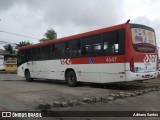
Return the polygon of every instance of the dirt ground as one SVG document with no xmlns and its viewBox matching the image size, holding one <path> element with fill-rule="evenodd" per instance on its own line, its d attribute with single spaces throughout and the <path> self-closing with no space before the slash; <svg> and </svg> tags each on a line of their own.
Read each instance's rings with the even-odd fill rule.
<svg viewBox="0 0 160 120">
<path fill-rule="evenodd" d="M 145 88 L 149 88 L 155 86 L 159 86 L 160 84 L 160 78 L 145 81 L 141 82 L 134 82 L 124 83 L 108 84 L 104 85 L 90 84 L 87 83 L 82 85 L 78 87 L 68 87 L 68 85 L 64 82 L 53 81 L 43 80 L 37 80 L 33 82 L 26 82 L 24 78 L 17 77 L 17 75 L 15 74 L 0 74 L 0 111 L 23 111 L 36 110 L 37 106 L 41 103 L 51 103 L 56 100 L 56 101 L 60 101 L 79 100 L 89 96 L 97 97 L 98 96 L 107 96 L 112 93 L 127 92 L 131 92 L 136 90 L 140 90 Z M 159 100 L 160 102 L 160 94 L 159 90 L 154 92 L 147 93 L 145 94 L 140 96 L 123 99 L 121 99 L 108 103 L 100 103 L 88 104 L 81 106 L 70 107 L 64 108 L 55 108 L 55 110 L 69 110 L 73 111 L 77 110 L 82 111 L 96 111 L 94 110 L 101 111 L 146 111 L 144 110 L 152 111 L 159 111 L 160 109 Z M 85 120 L 96 119 L 98 118 L 83 118 Z M 67 119 L 77 119 L 75 118 L 64 118 Z M 111 118 L 109 119 L 113 120 L 116 118 Z M 153 118 L 153 119 L 157 120 L 159 119 L 157 118 Z M 142 118 L 138 118 L 139 120 L 144 119 Z M 127 118 L 122 119 L 127 120 Z M 130 118 L 131 120 L 134 118 Z M 48 119 L 50 118 L 45 118 Z"/>
</svg>

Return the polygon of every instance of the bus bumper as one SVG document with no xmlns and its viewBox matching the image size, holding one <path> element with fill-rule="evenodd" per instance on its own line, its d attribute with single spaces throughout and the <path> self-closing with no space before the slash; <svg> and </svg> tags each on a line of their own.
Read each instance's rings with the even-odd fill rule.
<svg viewBox="0 0 160 120">
<path fill-rule="evenodd" d="M 159 77 L 158 76 L 158 71 L 150 72 L 146 73 L 148 72 L 144 73 L 134 73 L 130 71 L 126 71 L 126 81 L 130 81 L 139 80 L 151 79 Z"/>
</svg>

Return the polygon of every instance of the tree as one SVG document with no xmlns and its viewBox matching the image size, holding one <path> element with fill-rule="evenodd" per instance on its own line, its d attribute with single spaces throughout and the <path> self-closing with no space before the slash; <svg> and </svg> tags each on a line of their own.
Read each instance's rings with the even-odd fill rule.
<svg viewBox="0 0 160 120">
<path fill-rule="evenodd" d="M 51 40 L 57 39 L 57 33 L 54 31 L 56 30 L 50 29 L 48 30 L 47 31 L 44 35 L 46 38 L 43 38 L 38 41 L 40 42 L 45 42 Z"/>
<path fill-rule="evenodd" d="M 54 31 L 56 30 L 50 29 L 48 30 L 47 31 L 44 35 L 48 40 L 58 39 L 57 38 L 57 33 Z"/>
<path fill-rule="evenodd" d="M 23 41 L 19 42 L 17 45 L 16 43 L 15 49 L 17 49 L 17 51 L 20 47 L 29 45 L 33 44 L 29 42 L 31 41 Z"/>
<path fill-rule="evenodd" d="M 38 41 L 40 42 L 44 42 L 49 41 L 45 38 L 43 38 Z"/>
<path fill-rule="evenodd" d="M 10 54 L 16 53 L 15 52 L 12 46 L 10 45 L 12 44 L 8 44 L 4 46 L 3 46 L 6 52 Z"/>
</svg>

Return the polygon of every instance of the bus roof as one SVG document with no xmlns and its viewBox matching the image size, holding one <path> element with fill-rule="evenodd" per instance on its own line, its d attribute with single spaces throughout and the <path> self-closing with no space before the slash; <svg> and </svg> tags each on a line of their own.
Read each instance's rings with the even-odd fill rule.
<svg viewBox="0 0 160 120">
<path fill-rule="evenodd" d="M 113 26 L 100 29 L 87 32 L 75 35 L 62 38 L 52 40 L 41 43 L 34 44 L 26 46 L 20 47 L 19 50 L 29 49 L 37 47 L 39 47 L 52 44 L 55 43 L 64 41 L 76 39 L 89 36 L 91 35 L 95 35 L 101 33 L 107 32 L 108 31 L 112 31 L 118 29 L 123 28 L 128 24 L 121 24 Z"/>
</svg>

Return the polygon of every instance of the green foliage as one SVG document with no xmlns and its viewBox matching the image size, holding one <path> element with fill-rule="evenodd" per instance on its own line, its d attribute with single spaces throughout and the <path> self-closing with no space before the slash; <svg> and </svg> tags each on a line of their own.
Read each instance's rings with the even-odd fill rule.
<svg viewBox="0 0 160 120">
<path fill-rule="evenodd" d="M 45 42 L 51 40 L 57 39 L 57 33 L 54 31 L 56 30 L 50 29 L 48 30 L 47 31 L 44 35 L 46 38 L 43 38 L 38 41 L 40 42 Z"/>
<path fill-rule="evenodd" d="M 17 49 L 17 51 L 20 47 L 29 45 L 33 44 L 29 42 L 31 41 L 23 41 L 19 42 L 17 45 L 16 43 L 15 49 Z"/>
<path fill-rule="evenodd" d="M 6 44 L 8 45 L 3 46 L 6 52 L 8 52 L 10 54 L 14 54 L 15 52 L 13 48 L 10 44 Z"/>
<path fill-rule="evenodd" d="M 47 32 L 43 35 L 49 40 L 57 39 L 57 33 L 52 29 L 51 29 L 47 30 Z"/>
<path fill-rule="evenodd" d="M 45 38 L 43 38 L 38 41 L 40 42 L 44 42 L 49 41 Z"/>
</svg>

